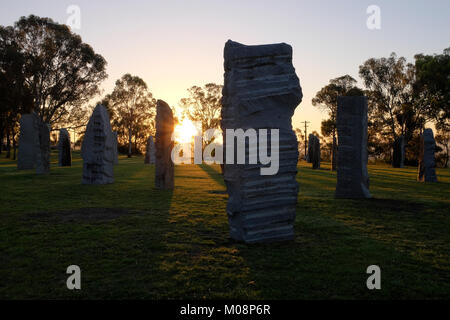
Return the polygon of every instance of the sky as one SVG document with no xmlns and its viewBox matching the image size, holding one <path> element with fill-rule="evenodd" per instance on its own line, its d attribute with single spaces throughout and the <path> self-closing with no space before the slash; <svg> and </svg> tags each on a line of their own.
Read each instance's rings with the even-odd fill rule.
<svg viewBox="0 0 450 320">
<path fill-rule="evenodd" d="M 182 1 L 164 0 L 70 0 L 0 0 L 0 25 L 11 25 L 21 17 L 33 14 L 43 17 L 49 17 L 60 23 L 68 23 L 73 20 L 73 11 L 67 12 L 72 4 L 79 8 L 79 29 L 72 29 L 108 61 L 107 73 L 109 77 L 102 85 L 105 94 L 113 90 L 115 81 L 127 72 L 144 79 L 155 98 L 165 100 L 172 106 L 177 106 L 180 99 L 187 96 L 187 89 L 194 85 L 202 86 L 210 82 L 223 84 L 223 50 L 225 42 L 229 39 L 249 45 L 286 42 L 293 47 L 293 63 L 304 93 L 303 101 L 297 108 L 293 118 L 293 126 L 303 128 L 302 121 L 310 121 L 308 132 L 315 130 L 320 132 L 320 123 L 328 115 L 310 103 L 314 95 L 333 78 L 348 74 L 359 81 L 358 68 L 366 59 L 385 57 L 394 52 L 412 62 L 415 54 L 420 53 L 429 54 L 440 53 L 450 45 L 450 1 L 446 0 L 370 0 L 317 0 L 313 1 L 289 0 L 268 1 L 264 0 L 186 0 Z M 367 20 L 374 12 L 366 13 L 371 4 L 380 8 L 380 29 L 367 28 Z"/>
</svg>

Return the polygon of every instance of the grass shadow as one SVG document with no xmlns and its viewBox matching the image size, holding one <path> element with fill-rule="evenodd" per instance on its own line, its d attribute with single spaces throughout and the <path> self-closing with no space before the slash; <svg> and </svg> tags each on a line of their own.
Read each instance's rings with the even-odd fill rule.
<svg viewBox="0 0 450 320">
<path fill-rule="evenodd" d="M 155 298 L 164 285 L 168 276 L 160 272 L 161 254 L 167 250 L 163 235 L 170 231 L 169 214 L 174 192 L 154 189 L 154 167 L 144 166 L 142 158 L 122 159 L 115 169 L 115 184 L 96 186 L 81 186 L 81 166 L 75 165 L 70 168 L 53 168 L 50 175 L 38 178 L 32 173 L 20 173 L 23 178 L 0 182 L 11 183 L 9 187 L 2 185 L 9 193 L 3 195 L 13 207 L 13 213 L 9 215 L 5 206 L 1 207 L 0 254 L 0 276 L 3 284 L 0 288 L 0 296 L 5 299 L 106 299 Z M 71 291 L 66 289 L 66 267 L 73 264 L 81 266 L 83 291 Z M 33 180 L 33 193 L 26 184 L 29 180 Z M 24 206 L 18 199 L 28 199 Z"/>
<path fill-rule="evenodd" d="M 226 188 L 225 183 L 223 176 L 220 172 L 220 167 L 217 165 L 215 165 L 215 169 L 213 166 L 205 164 L 202 164 L 198 165 L 202 170 L 208 174 L 208 176 L 220 185 Z"/>
</svg>

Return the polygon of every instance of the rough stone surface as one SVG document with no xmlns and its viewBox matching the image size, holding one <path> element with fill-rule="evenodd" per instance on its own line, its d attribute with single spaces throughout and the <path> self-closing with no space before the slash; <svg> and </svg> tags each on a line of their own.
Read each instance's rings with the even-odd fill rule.
<svg viewBox="0 0 450 320">
<path fill-rule="evenodd" d="M 405 153 L 405 139 L 403 135 L 401 135 L 394 141 L 393 148 L 393 161 L 392 166 L 395 168 L 402 168 L 404 167 Z"/>
<path fill-rule="evenodd" d="M 146 164 L 155 164 L 155 157 L 156 159 L 155 150 L 155 145 L 154 141 L 153 136 L 150 136 L 147 141 L 146 148 L 146 152 L 144 162 Z"/>
<path fill-rule="evenodd" d="M 362 96 L 348 96 L 346 97 L 338 97 L 337 122 L 338 141 L 339 139 L 338 152 L 337 183 L 335 196 L 338 198 L 370 198 L 369 185 L 369 177 L 367 167 L 368 156 L 367 147 L 367 98 Z"/>
<path fill-rule="evenodd" d="M 159 189 L 173 189 L 174 185 L 174 165 L 171 158 L 171 154 L 174 144 L 172 140 L 172 136 L 174 128 L 174 122 L 172 110 L 167 103 L 159 99 L 157 102 L 156 129 L 155 145 L 156 147 L 155 176 L 155 187 Z"/>
<path fill-rule="evenodd" d="M 425 129 L 422 135 L 421 140 L 420 153 L 419 158 L 418 175 L 417 180 L 421 182 L 437 182 L 437 178 L 435 170 L 435 156 L 436 146 L 434 136 L 432 129 Z"/>
<path fill-rule="evenodd" d="M 71 166 L 72 161 L 71 148 L 71 144 L 69 132 L 65 129 L 60 129 L 59 133 L 58 152 L 59 150 L 58 159 L 58 165 L 62 167 L 69 166 Z"/>
<path fill-rule="evenodd" d="M 113 183 L 114 181 L 113 169 L 115 160 L 114 144 L 114 138 L 112 132 L 108 113 L 105 107 L 101 105 L 97 105 L 88 123 L 82 145 L 83 173 L 82 184 L 104 184 Z"/>
<path fill-rule="evenodd" d="M 292 129 L 291 119 L 296 108 L 302 99 L 302 92 L 299 81 L 292 63 L 292 47 L 284 43 L 268 45 L 247 46 L 228 40 L 224 49 L 225 70 L 222 106 L 222 117 L 221 126 L 224 133 L 226 129 L 279 129 L 279 172 L 274 175 L 261 175 L 261 164 L 224 164 L 224 178 L 229 196 L 227 207 L 231 238 L 248 243 L 294 239 L 294 226 L 298 189 L 298 185 L 296 181 L 298 154 L 297 136 Z M 246 148 L 246 158 L 248 158 L 248 148 Z M 224 144 L 227 136 L 224 134 Z"/>
<path fill-rule="evenodd" d="M 22 115 L 20 122 L 19 148 L 18 155 L 18 170 L 35 169 L 37 174 L 47 174 L 50 170 L 50 126 L 42 121 L 36 113 Z"/>
<path fill-rule="evenodd" d="M 51 152 L 50 139 L 50 129 L 49 125 L 39 120 L 38 122 L 39 148 L 37 149 L 36 166 L 36 174 L 48 174 L 50 171 L 50 156 Z"/>
<path fill-rule="evenodd" d="M 22 115 L 20 121 L 20 132 L 19 136 L 18 157 L 17 166 L 19 170 L 27 170 L 36 168 L 38 151 L 40 142 L 39 139 L 39 117 L 34 113 Z"/>
<path fill-rule="evenodd" d="M 312 168 L 315 169 L 320 169 L 320 159 L 321 161 L 320 154 L 320 141 L 318 137 L 314 135 L 310 135 L 309 138 L 311 142 L 311 147 L 310 160 L 312 164 Z"/>
<path fill-rule="evenodd" d="M 308 146 L 306 159 L 307 163 L 312 163 L 313 155 L 313 151 L 315 139 L 314 138 L 316 137 L 312 133 L 308 135 Z"/>
<path fill-rule="evenodd" d="M 113 138 L 114 147 L 113 145 L 114 158 L 114 164 L 118 164 L 119 163 L 118 144 L 118 133 L 115 131 L 112 132 Z"/>
</svg>

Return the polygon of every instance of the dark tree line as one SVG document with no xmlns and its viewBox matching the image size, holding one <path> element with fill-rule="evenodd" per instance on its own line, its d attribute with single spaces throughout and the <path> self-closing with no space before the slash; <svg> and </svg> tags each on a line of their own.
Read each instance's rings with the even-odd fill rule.
<svg viewBox="0 0 450 320">
<path fill-rule="evenodd" d="M 203 86 L 205 87 L 194 86 L 188 89 L 189 96 L 180 100 L 180 106 L 183 111 L 183 115 L 193 121 L 199 121 L 202 125 L 202 130 L 204 131 L 215 128 L 219 128 L 221 116 L 221 102 L 223 86 L 213 83 L 209 83 Z"/>
<path fill-rule="evenodd" d="M 19 121 L 22 114 L 34 112 L 45 122 L 51 125 L 52 129 L 69 128 L 78 134 L 76 144 L 80 147 L 84 134 L 84 128 L 95 105 L 89 105 L 89 101 L 100 93 L 99 86 L 106 77 L 106 61 L 78 36 L 65 25 L 59 24 L 48 18 L 42 18 L 32 15 L 28 17 L 23 17 L 12 26 L 0 26 L 0 154 L 3 147 L 3 141 L 6 141 L 6 156 L 15 158 L 19 129 Z M 154 135 L 155 126 L 154 121 L 156 101 L 144 80 L 136 76 L 126 74 L 116 81 L 113 91 L 105 96 L 98 102 L 106 106 L 110 114 L 112 129 L 118 133 L 120 151 L 129 155 L 143 153 L 149 135 Z M 202 123 L 205 129 L 217 127 L 220 119 L 220 103 L 222 86 L 214 84 L 207 84 L 203 88 L 195 86 L 188 90 L 189 96 L 181 100 L 180 105 L 186 117 Z M 51 137 L 56 140 L 57 135 L 53 133 Z"/>
<path fill-rule="evenodd" d="M 93 108 L 87 103 L 100 93 L 99 86 L 107 77 L 105 59 L 84 42 L 65 25 L 59 24 L 48 18 L 32 16 L 22 18 L 12 26 L 0 27 L 0 152 L 6 139 L 7 158 L 11 157 L 11 148 L 14 160 L 18 136 L 20 115 L 34 112 L 45 122 L 51 125 L 54 130 L 61 128 L 70 128 L 78 133 L 76 144 L 81 145 L 85 127 Z M 154 114 L 155 100 L 142 79 L 126 73 L 121 79 L 117 80 L 114 90 L 100 101 L 110 112 L 112 128 L 118 132 L 119 143 L 123 152 L 129 155 L 142 152 L 142 148 L 149 134 L 154 134 Z M 56 135 L 52 133 L 52 138 L 56 139 Z"/>
<path fill-rule="evenodd" d="M 99 92 L 99 85 L 107 76 L 105 59 L 66 26 L 55 22 L 48 18 L 32 16 L 23 17 L 12 26 L 0 26 L 0 153 L 6 140 L 6 156 L 14 158 L 18 136 L 20 115 L 34 112 L 55 129 L 66 127 L 78 129 L 80 139 L 90 113 L 86 106 Z M 357 88 L 355 79 L 348 75 L 333 79 L 315 95 L 311 103 L 328 113 L 329 117 L 321 123 L 321 131 L 331 154 L 334 149 L 333 141 L 336 136 L 336 120 L 337 96 L 365 94 L 369 99 L 369 154 L 373 157 L 391 162 L 394 141 L 401 136 L 405 138 L 407 163 L 413 164 L 417 159 L 419 136 L 426 123 L 433 123 L 436 129 L 436 140 L 441 151 L 439 160 L 444 166 L 449 163 L 450 117 L 450 47 L 441 54 L 429 55 L 417 54 L 414 63 L 407 63 L 406 59 L 392 54 L 388 58 L 369 59 L 359 67 L 359 73 L 365 88 Z M 114 90 L 101 100 L 110 113 L 113 130 L 117 131 L 122 152 L 130 156 L 134 153 L 142 153 L 149 134 L 154 134 L 155 99 L 144 81 L 139 77 L 126 74 L 117 81 Z M 188 90 L 188 96 L 180 101 L 183 116 L 202 123 L 203 130 L 219 127 L 221 104 L 221 85 L 210 83 L 202 87 L 194 86 Z"/>
<path fill-rule="evenodd" d="M 154 119 L 156 107 L 156 100 L 148 89 L 147 85 L 143 79 L 129 74 L 125 74 L 116 82 L 112 93 L 105 96 L 101 103 L 106 106 L 110 114 L 112 129 L 118 133 L 119 149 L 130 157 L 134 154 L 139 154 L 143 152 L 149 135 L 154 135 L 155 128 Z"/>
<path fill-rule="evenodd" d="M 107 76 L 105 71 L 106 65 L 105 59 L 97 53 L 77 35 L 72 32 L 66 25 L 59 24 L 48 18 L 42 18 L 32 15 L 28 17 L 23 17 L 12 26 L 0 26 L 0 142 L 6 137 L 8 158 L 11 144 L 15 147 L 18 133 L 18 123 L 21 114 L 34 112 L 45 122 L 54 127 L 61 126 L 66 126 L 70 123 L 76 123 L 83 114 L 83 105 L 99 92 L 99 85 Z"/>
<path fill-rule="evenodd" d="M 312 100 L 313 105 L 317 106 L 327 111 L 330 118 L 322 122 L 322 135 L 326 137 L 335 136 L 336 110 L 337 106 L 336 97 L 342 95 L 365 94 L 369 100 L 368 147 L 370 156 L 387 161 L 392 161 L 394 142 L 400 137 L 404 137 L 406 149 L 406 163 L 417 164 L 419 137 L 426 123 L 433 123 L 437 131 L 436 139 L 438 144 L 438 151 L 444 151 L 437 157 L 443 166 L 447 166 L 449 155 L 450 111 L 450 48 L 444 50 L 443 54 L 429 55 L 420 54 L 415 56 L 415 64 L 409 63 L 402 57 L 398 58 L 394 52 L 387 58 L 369 59 L 359 67 L 359 73 L 366 90 L 355 87 L 356 80 L 348 75 L 330 80 L 330 84 L 321 89 Z"/>
</svg>

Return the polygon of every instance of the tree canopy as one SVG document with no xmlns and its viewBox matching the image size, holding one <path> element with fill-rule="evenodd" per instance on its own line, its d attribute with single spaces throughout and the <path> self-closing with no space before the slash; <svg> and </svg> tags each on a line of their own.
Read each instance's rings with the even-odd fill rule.
<svg viewBox="0 0 450 320">
<path fill-rule="evenodd" d="M 23 79 L 22 85 L 24 93 L 31 96 L 32 104 L 24 106 L 23 112 L 29 112 L 33 110 L 46 122 L 52 124 L 64 120 L 72 111 L 88 101 L 99 92 L 99 85 L 107 76 L 105 70 L 107 61 L 100 55 L 95 53 L 92 47 L 82 41 L 81 37 L 75 34 L 65 25 L 59 24 L 48 18 L 42 18 L 31 15 L 27 17 L 22 17 L 14 26 L 9 28 L 9 33 L 16 45 L 18 51 L 17 56 L 21 58 L 22 63 L 19 74 Z"/>
<path fill-rule="evenodd" d="M 450 48 L 446 48 L 442 54 L 436 55 L 427 55 L 419 54 L 415 56 L 416 79 L 415 88 L 418 98 L 418 102 L 424 106 L 427 116 L 435 121 L 438 128 L 445 128 L 450 129 Z"/>
<path fill-rule="evenodd" d="M 329 84 L 324 87 L 319 91 L 316 94 L 312 101 L 313 106 L 317 106 L 325 110 L 329 113 L 331 119 L 335 119 L 337 110 L 337 97 L 346 95 L 349 91 L 355 87 L 357 81 L 349 75 L 345 75 L 330 80 Z"/>
<path fill-rule="evenodd" d="M 218 128 L 220 124 L 222 90 L 223 86 L 213 83 L 209 83 L 202 87 L 194 86 L 188 89 L 189 97 L 181 99 L 180 106 L 183 110 L 183 112 L 191 121 L 198 121 L 202 123 L 202 129 L 204 133 L 207 129 Z"/>
<path fill-rule="evenodd" d="M 400 135 L 410 135 L 419 124 L 423 122 L 423 109 L 414 102 L 414 94 L 413 89 L 415 73 L 415 69 L 413 64 L 407 63 L 404 57 L 397 58 L 396 54 L 392 53 L 388 58 L 368 59 L 364 64 L 359 67 L 359 73 L 368 91 L 369 104 L 379 130 L 386 130 L 393 141 Z"/>
<path fill-rule="evenodd" d="M 323 120 L 321 124 L 321 131 L 323 136 L 328 137 L 332 136 L 333 139 L 330 145 L 330 152 L 331 158 L 336 159 L 335 148 L 336 126 L 337 104 L 338 97 L 347 95 L 352 92 L 356 92 L 362 94 L 361 90 L 355 86 L 357 81 L 349 75 L 345 75 L 330 80 L 329 84 L 324 87 L 319 91 L 316 94 L 312 101 L 313 106 L 316 106 L 329 113 L 329 119 Z M 332 170 L 336 170 L 336 162 L 333 160 Z"/>
<path fill-rule="evenodd" d="M 152 93 L 148 91 L 148 87 L 144 80 L 139 77 L 130 74 L 126 74 L 116 81 L 114 91 L 105 97 L 102 103 L 108 108 L 112 121 L 112 125 L 118 132 L 119 139 L 128 142 L 128 156 L 131 157 L 133 150 L 133 145 L 136 152 L 138 151 L 140 145 L 144 144 L 148 137 L 154 130 L 154 117 L 156 105 L 156 101 L 153 97 Z"/>
</svg>

